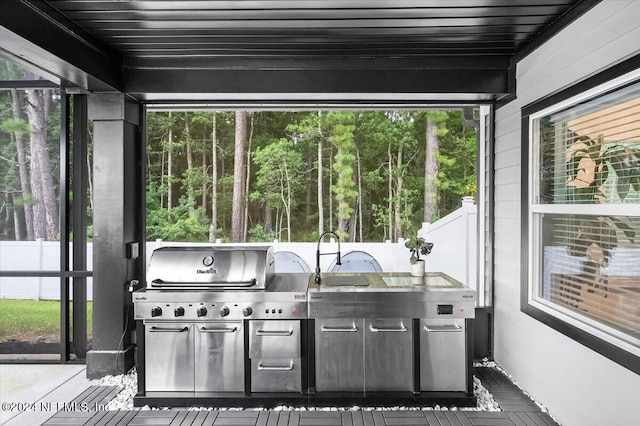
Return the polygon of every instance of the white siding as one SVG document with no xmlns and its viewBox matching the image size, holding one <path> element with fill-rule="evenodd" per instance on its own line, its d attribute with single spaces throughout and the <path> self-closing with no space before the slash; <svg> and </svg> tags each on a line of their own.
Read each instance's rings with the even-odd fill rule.
<svg viewBox="0 0 640 426">
<path fill-rule="evenodd" d="M 548 407 L 551 413 L 565 425 L 627 425 L 638 424 L 637 404 L 640 399 L 640 376 L 635 374 L 521 312 L 520 307 L 520 198 L 521 108 L 549 94 L 567 87 L 640 52 L 640 1 L 605 0 L 520 62 L 517 66 L 517 99 L 496 111 L 495 180 L 495 358 L 534 398 Z"/>
</svg>

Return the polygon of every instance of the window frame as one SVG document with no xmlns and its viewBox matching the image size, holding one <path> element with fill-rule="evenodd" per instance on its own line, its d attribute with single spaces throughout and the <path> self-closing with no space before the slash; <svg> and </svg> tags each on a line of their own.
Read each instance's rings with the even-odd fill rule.
<svg viewBox="0 0 640 426">
<path fill-rule="evenodd" d="M 58 278 L 60 310 L 59 323 L 60 332 L 59 347 L 59 359 L 47 358 L 41 359 L 33 357 L 33 353 L 24 354 L 26 358 L 2 360 L 2 363 L 21 363 L 36 364 L 45 363 L 85 362 L 87 347 L 87 281 L 93 277 L 93 271 L 87 269 L 87 227 L 86 206 L 87 200 L 80 197 L 72 198 L 72 192 L 83 194 L 87 192 L 88 178 L 86 174 L 87 124 L 87 94 L 71 94 L 58 85 L 42 80 L 33 80 L 39 83 L 34 88 L 29 84 L 22 85 L 21 89 L 32 88 L 47 90 L 60 89 L 59 177 L 60 181 L 59 197 L 57 201 L 59 209 L 58 219 L 60 228 L 60 257 L 57 269 L 7 270 L 0 270 L 0 278 Z M 76 236 L 76 244 L 71 245 L 71 234 Z M 71 310 L 71 302 L 77 303 L 76 310 Z M 72 213 L 76 220 L 71 221 Z"/>
<path fill-rule="evenodd" d="M 533 151 L 539 147 L 534 142 L 534 120 L 541 117 L 635 83 L 640 82 L 640 54 L 570 87 L 536 101 L 521 109 L 521 139 L 522 143 L 521 162 L 521 186 L 522 190 L 521 209 L 521 311 L 570 338 L 584 345 L 636 373 L 640 375 L 640 348 L 622 333 L 607 329 L 597 321 L 536 296 L 541 284 L 541 250 L 540 239 L 543 214 L 584 214 L 584 204 L 544 204 L 534 203 L 534 198 L 537 194 L 534 172 L 539 169 L 539 156 Z M 591 205 L 588 215 L 637 216 L 638 204 L 609 204 Z"/>
</svg>

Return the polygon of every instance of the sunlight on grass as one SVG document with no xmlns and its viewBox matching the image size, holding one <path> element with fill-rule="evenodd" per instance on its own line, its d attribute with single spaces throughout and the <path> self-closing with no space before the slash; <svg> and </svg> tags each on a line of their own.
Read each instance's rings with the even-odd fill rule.
<svg viewBox="0 0 640 426">
<path fill-rule="evenodd" d="M 0 342 L 4 342 L 8 340 L 31 341 L 43 339 L 56 341 L 59 340 L 60 328 L 60 301 L 42 301 L 26 300 L 0 299 Z M 87 313 L 88 321 L 87 328 L 90 334 L 92 325 L 92 302 L 87 302 Z M 69 316 L 71 317 L 72 309 Z"/>
</svg>

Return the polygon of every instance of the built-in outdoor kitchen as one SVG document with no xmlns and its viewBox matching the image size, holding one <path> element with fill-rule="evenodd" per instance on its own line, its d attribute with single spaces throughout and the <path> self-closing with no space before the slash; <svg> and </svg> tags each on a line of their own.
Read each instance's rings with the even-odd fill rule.
<svg viewBox="0 0 640 426">
<path fill-rule="evenodd" d="M 163 247 L 153 251 L 148 270 L 146 287 L 133 293 L 137 336 L 138 393 L 134 400 L 136 406 L 187 406 L 268 407 L 284 404 L 295 406 L 354 405 L 424 405 L 447 402 L 458 405 L 476 405 L 472 389 L 472 362 L 471 326 L 474 316 L 475 292 L 443 273 L 429 273 L 419 276 L 398 272 L 362 273 L 322 273 L 319 268 L 320 249 L 315 273 L 275 273 L 274 249 L 270 246 L 212 246 Z M 340 263 L 339 248 L 335 259 Z"/>
</svg>

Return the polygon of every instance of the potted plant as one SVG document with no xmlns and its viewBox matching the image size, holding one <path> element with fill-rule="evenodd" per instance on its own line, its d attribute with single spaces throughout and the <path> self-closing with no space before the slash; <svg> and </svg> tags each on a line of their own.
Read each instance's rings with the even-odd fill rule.
<svg viewBox="0 0 640 426">
<path fill-rule="evenodd" d="M 610 196 L 617 194 L 621 201 L 624 201 L 631 188 L 640 191 L 640 151 L 614 143 L 605 143 L 604 138 L 601 136 L 595 139 L 581 137 L 567 149 L 566 156 L 569 174 L 567 184 L 574 198 L 588 202 L 602 203 Z M 587 260 L 583 265 L 584 272 L 598 276 L 600 267 L 607 267 L 610 261 L 613 249 L 617 248 L 619 231 L 633 243 L 636 235 L 634 230 L 623 218 L 612 216 L 592 216 L 576 215 L 570 218 L 572 231 L 568 245 L 570 254 L 574 256 L 585 256 Z M 615 172 L 616 182 L 609 194 L 605 193 L 605 183 L 611 169 Z"/>
<path fill-rule="evenodd" d="M 405 241 L 405 245 L 411 252 L 410 260 L 411 266 L 411 276 L 423 276 L 425 271 L 424 259 L 420 259 L 420 255 L 427 256 L 431 251 L 434 244 L 426 241 L 423 237 L 414 236 Z"/>
</svg>

